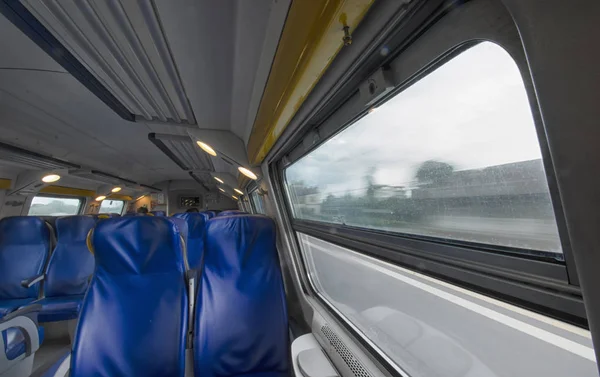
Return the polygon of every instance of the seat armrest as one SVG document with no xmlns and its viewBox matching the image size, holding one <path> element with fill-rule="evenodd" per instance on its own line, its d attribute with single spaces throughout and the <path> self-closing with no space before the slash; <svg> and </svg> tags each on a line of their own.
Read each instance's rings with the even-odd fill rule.
<svg viewBox="0 0 600 377">
<path fill-rule="evenodd" d="M 0 319 L 0 324 L 4 323 L 14 318 L 21 316 L 25 316 L 31 319 L 37 323 L 37 317 L 39 313 L 42 309 L 42 305 L 38 304 L 32 303 L 8 314 Z"/>
<path fill-rule="evenodd" d="M 35 284 L 45 279 L 45 275 L 43 274 L 41 274 L 22 281 L 21 282 L 21 286 L 23 286 L 25 288 L 29 288 L 33 286 Z"/>
</svg>

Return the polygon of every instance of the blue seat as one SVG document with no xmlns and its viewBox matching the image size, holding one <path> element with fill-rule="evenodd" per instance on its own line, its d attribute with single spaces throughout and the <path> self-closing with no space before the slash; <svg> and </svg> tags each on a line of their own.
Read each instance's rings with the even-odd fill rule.
<svg viewBox="0 0 600 377">
<path fill-rule="evenodd" d="M 87 235 L 96 224 L 95 218 L 89 216 L 70 216 L 57 219 L 55 224 L 57 232 L 57 244 L 49 260 L 44 279 L 44 298 L 35 302 L 43 306 L 38 318 L 40 322 L 63 321 L 77 318 L 83 297 L 94 269 L 94 258 L 88 249 L 86 242 Z"/>
<path fill-rule="evenodd" d="M 217 216 L 219 216 L 217 217 L 236 215 L 240 215 L 247 214 L 249 213 L 239 210 L 228 210 L 220 212 Z"/>
<path fill-rule="evenodd" d="M 160 211 L 156 210 L 158 211 L 150 211 L 150 213 L 151 213 L 155 216 L 160 216 L 164 217 L 166 216 L 166 212 L 164 211 Z"/>
<path fill-rule="evenodd" d="M 185 220 L 187 224 L 187 259 L 190 269 L 197 270 L 201 269 L 202 258 L 204 247 L 204 238 L 206 223 L 209 219 L 207 214 L 203 213 L 181 213 L 173 216 L 173 217 Z"/>
<path fill-rule="evenodd" d="M 35 283 L 28 288 L 22 287 L 22 282 L 41 275 L 46 264 L 51 246 L 51 236 L 49 227 L 41 218 L 30 216 L 5 217 L 0 222 L 0 318 L 20 307 L 38 298 L 40 288 L 40 284 Z"/>
<path fill-rule="evenodd" d="M 185 269 L 183 261 L 183 246 L 178 228 L 169 218 L 138 216 L 109 219 L 99 222 L 90 235 L 96 267 L 82 306 L 74 339 L 70 360 L 70 377 L 93 376 L 143 376 L 147 377 L 184 376 L 184 357 L 188 318 L 188 297 L 186 293 Z"/>
<path fill-rule="evenodd" d="M 206 227 L 204 265 L 196 302 L 194 345 L 194 364 L 195 376 L 208 377 L 250 376 L 273 377 L 284 377 L 290 374 L 287 312 L 283 283 L 275 241 L 276 234 L 274 222 L 266 216 L 243 215 L 216 218 L 209 220 Z"/>
<path fill-rule="evenodd" d="M 200 213 L 204 213 L 208 215 L 209 219 L 214 218 L 212 217 L 216 217 L 216 212 L 212 211 L 204 211 Z"/>
</svg>

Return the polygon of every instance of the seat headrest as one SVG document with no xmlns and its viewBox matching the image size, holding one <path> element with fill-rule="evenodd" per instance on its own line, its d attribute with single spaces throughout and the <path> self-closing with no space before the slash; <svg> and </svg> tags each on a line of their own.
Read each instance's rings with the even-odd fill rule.
<svg viewBox="0 0 600 377">
<path fill-rule="evenodd" d="M 79 241 L 84 242 L 91 228 L 95 226 L 96 222 L 94 218 L 89 216 L 85 216 L 70 216 L 58 218 L 55 223 L 57 234 L 58 242 L 73 241 Z"/>
<path fill-rule="evenodd" d="M 50 243 L 50 229 L 44 220 L 34 216 L 14 216 L 12 217 L 7 217 L 0 220 L 0 245 L 4 244 L 19 245 L 27 245 L 43 243 L 49 245 Z"/>
<path fill-rule="evenodd" d="M 91 235 L 93 251 L 95 256 L 97 269 L 102 269 L 113 275 L 133 275 L 170 272 L 174 271 L 185 272 L 183 257 L 183 246 L 181 242 L 180 230 L 176 224 L 167 218 L 159 217 L 137 216 L 107 219 L 98 224 Z"/>
<path fill-rule="evenodd" d="M 220 212 L 217 216 L 219 216 L 217 217 L 236 215 L 240 215 L 247 214 L 249 213 L 239 210 L 228 210 Z"/>
<path fill-rule="evenodd" d="M 176 214 L 172 217 L 183 219 L 187 222 L 188 226 L 188 234 L 192 239 L 198 236 L 204 234 L 206 222 L 209 220 L 208 214 L 204 213 L 190 212 L 192 213 L 184 213 Z"/>
<path fill-rule="evenodd" d="M 212 218 L 216 216 L 216 212 L 212 211 L 204 211 L 200 213 L 204 213 L 208 215 L 210 219 L 211 218 Z"/>
<path fill-rule="evenodd" d="M 153 211 L 149 212 L 151 213 L 155 216 L 164 216 L 162 217 L 166 216 L 166 212 L 164 211 Z"/>
</svg>

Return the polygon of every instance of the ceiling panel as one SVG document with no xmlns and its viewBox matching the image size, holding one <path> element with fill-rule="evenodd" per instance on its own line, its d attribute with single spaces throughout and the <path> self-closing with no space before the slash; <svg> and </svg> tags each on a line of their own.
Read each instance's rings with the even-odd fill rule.
<svg viewBox="0 0 600 377">
<path fill-rule="evenodd" d="M 162 121 L 195 123 L 194 117 L 166 40 L 160 25 L 160 21 L 151 1 L 125 1 L 121 0 L 105 1 L 75 0 L 43 1 L 23 0 L 22 2 L 48 30 L 100 80 L 132 113 L 148 120 L 157 119 Z"/>
</svg>

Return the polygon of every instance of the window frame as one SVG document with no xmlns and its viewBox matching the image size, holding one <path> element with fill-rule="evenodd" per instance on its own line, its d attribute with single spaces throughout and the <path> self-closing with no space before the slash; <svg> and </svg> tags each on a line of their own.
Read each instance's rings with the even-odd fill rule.
<svg viewBox="0 0 600 377">
<path fill-rule="evenodd" d="M 564 213 L 561 204 L 554 170 L 529 69 L 521 41 L 512 18 L 504 18 L 495 24 L 484 25 L 485 21 L 475 21 L 472 14 L 493 1 L 475 1 L 466 3 L 449 12 L 430 17 L 432 36 L 421 36 L 393 53 L 393 59 L 379 61 L 381 66 L 404 69 L 396 87 L 387 97 L 377 102 L 376 106 L 402 91 L 464 50 L 482 41 L 495 43 L 509 53 L 521 73 L 533 116 L 564 256 L 563 264 L 549 258 L 532 257 L 516 254 L 506 254 L 504 248 L 465 242 L 456 242 L 404 234 L 399 234 L 315 221 L 295 219 L 287 194 L 284 170 L 292 164 L 368 113 L 356 90 L 358 82 L 353 82 L 353 88 L 333 108 L 320 110 L 309 123 L 313 126 L 298 133 L 271 161 L 270 178 L 279 193 L 280 206 L 292 229 L 291 237 L 297 252 L 300 250 L 296 232 L 301 232 L 324 240 L 431 276 L 586 328 L 587 320 L 569 240 Z M 412 67 L 403 67 L 403 52 L 415 46 L 425 63 L 412 61 Z M 449 37 L 444 35 L 445 24 L 457 20 L 471 22 Z M 315 296 L 316 292 L 309 279 L 303 283 L 303 290 Z M 438 46 L 431 48 L 426 47 L 428 38 L 435 40 Z M 301 254 L 300 259 L 304 276 L 309 276 Z M 510 21 L 513 32 L 501 30 Z M 312 143 L 305 143 L 304 136 L 312 138 Z"/>
<path fill-rule="evenodd" d="M 122 214 L 125 209 L 126 205 L 126 201 L 125 200 L 117 199 L 112 199 L 108 198 L 101 201 L 100 206 L 98 209 L 98 214 L 106 214 L 115 213 Z M 114 201 L 118 201 L 122 202 L 122 207 L 120 211 L 118 212 L 109 212 L 101 213 L 100 211 L 102 207 L 102 203 L 107 200 Z"/>
<path fill-rule="evenodd" d="M 39 193 L 34 195 L 30 202 L 29 207 L 27 212 L 27 216 L 73 216 L 82 215 L 84 211 L 82 211 L 85 207 L 87 198 L 85 197 L 65 195 L 55 194 L 49 194 Z M 61 199 L 75 199 L 79 200 L 79 205 L 76 214 L 72 215 L 29 215 L 33 201 L 34 197 L 56 198 Z"/>
</svg>

